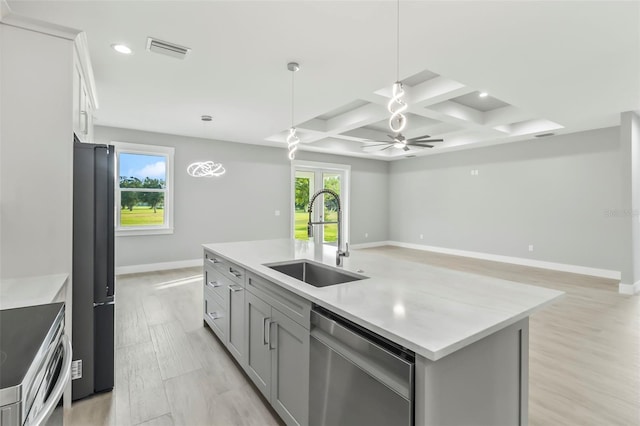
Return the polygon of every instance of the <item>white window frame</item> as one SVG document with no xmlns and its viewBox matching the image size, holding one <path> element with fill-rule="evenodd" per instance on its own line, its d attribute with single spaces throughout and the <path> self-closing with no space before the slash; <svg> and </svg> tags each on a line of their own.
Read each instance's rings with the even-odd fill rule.
<svg viewBox="0 0 640 426">
<path fill-rule="evenodd" d="M 350 193 L 351 165 L 298 160 L 294 160 L 291 162 L 290 193 L 290 207 L 291 211 L 290 230 L 290 238 L 295 239 L 294 229 L 295 225 L 295 180 L 296 170 L 329 172 L 334 171 L 343 173 L 344 177 L 342 184 L 342 193 L 340 194 L 342 213 L 342 222 L 343 242 L 350 243 Z M 319 233 L 314 234 L 314 243 L 318 244 L 321 243 L 317 238 Z"/>
<path fill-rule="evenodd" d="M 116 220 L 115 236 L 132 236 L 149 235 L 174 234 L 173 222 L 174 202 L 174 161 L 175 147 L 129 143 L 113 141 L 116 152 L 115 168 L 116 178 L 115 198 Z M 120 153 L 162 156 L 166 159 L 166 177 L 165 181 L 166 189 L 162 191 L 165 193 L 164 204 L 164 225 L 160 226 L 128 227 L 121 227 L 120 223 L 121 195 L 121 190 L 119 184 L 119 157 Z M 145 189 L 144 192 L 156 192 L 152 189 Z"/>
</svg>

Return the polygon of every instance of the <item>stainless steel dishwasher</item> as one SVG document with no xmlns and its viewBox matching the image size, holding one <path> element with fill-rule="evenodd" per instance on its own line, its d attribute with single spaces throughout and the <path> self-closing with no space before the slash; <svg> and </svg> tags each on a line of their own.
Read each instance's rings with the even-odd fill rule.
<svg viewBox="0 0 640 426">
<path fill-rule="evenodd" d="M 325 309 L 314 306 L 311 315 L 310 364 L 310 391 L 309 422 L 310 426 L 369 426 L 373 425 L 390 426 L 413 425 L 414 404 L 413 403 L 415 354 L 408 350 Z"/>
</svg>

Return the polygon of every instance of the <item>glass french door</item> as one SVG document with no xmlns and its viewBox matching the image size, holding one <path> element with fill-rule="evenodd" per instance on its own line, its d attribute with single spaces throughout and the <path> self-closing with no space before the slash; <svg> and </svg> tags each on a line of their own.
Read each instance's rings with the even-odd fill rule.
<svg viewBox="0 0 640 426">
<path fill-rule="evenodd" d="M 343 240 L 348 242 L 348 194 L 347 190 L 348 166 L 336 165 L 322 165 L 314 166 L 308 163 L 295 165 L 293 171 L 294 185 L 293 238 L 299 240 L 309 240 L 307 229 L 309 203 L 313 195 L 321 189 L 329 189 L 337 193 L 340 197 L 342 213 L 343 235 Z M 328 194 L 321 194 L 314 202 L 312 217 L 313 222 L 337 222 L 338 204 L 334 197 Z M 315 225 L 313 240 L 317 243 L 337 245 L 337 223 L 322 225 Z"/>
</svg>

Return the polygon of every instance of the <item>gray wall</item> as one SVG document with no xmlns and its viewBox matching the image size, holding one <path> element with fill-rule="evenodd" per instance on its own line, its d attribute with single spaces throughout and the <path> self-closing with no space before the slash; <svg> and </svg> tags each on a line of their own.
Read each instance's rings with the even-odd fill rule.
<svg viewBox="0 0 640 426">
<path fill-rule="evenodd" d="M 174 205 L 174 235 L 128 236 L 118 237 L 116 243 L 116 267 L 194 259 L 201 257 L 201 243 L 278 238 L 290 238 L 290 166 L 285 149 L 266 147 L 107 127 L 96 126 L 95 143 L 127 142 L 175 147 Z M 388 208 L 388 164 L 384 162 L 310 153 L 299 151 L 298 160 L 351 164 L 351 243 L 355 243 L 387 240 Z M 203 160 L 212 160 L 223 163 L 227 171 L 222 177 L 215 179 L 196 179 L 188 176 L 185 170 L 189 163 Z M 281 216 L 275 216 L 274 210 L 280 210 Z M 369 239 L 364 239 L 364 232 L 369 232 Z"/>
<path fill-rule="evenodd" d="M 490 147 L 442 154 L 395 162 L 390 165 L 390 239 L 404 242 L 614 270 L 620 271 L 625 252 L 621 243 L 625 226 L 623 219 L 605 214 L 611 210 L 621 209 L 623 203 L 619 128 L 615 127 Z M 477 176 L 470 175 L 473 168 L 480 172 Z M 528 244 L 534 245 L 534 252 L 528 252 Z"/>
</svg>

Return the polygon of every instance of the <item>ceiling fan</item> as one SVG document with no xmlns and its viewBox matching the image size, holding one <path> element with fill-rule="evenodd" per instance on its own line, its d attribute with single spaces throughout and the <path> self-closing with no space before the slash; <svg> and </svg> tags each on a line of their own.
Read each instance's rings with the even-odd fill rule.
<svg viewBox="0 0 640 426">
<path fill-rule="evenodd" d="M 435 147 L 431 143 L 443 142 L 443 139 L 429 139 L 431 135 L 424 135 L 419 137 L 409 138 L 408 139 L 401 133 L 397 133 L 395 136 L 387 135 L 392 141 L 368 141 L 364 143 L 374 142 L 372 144 L 365 146 L 368 147 L 384 146 L 380 151 L 394 147 L 405 151 L 409 151 L 410 147 L 429 148 Z"/>
</svg>

